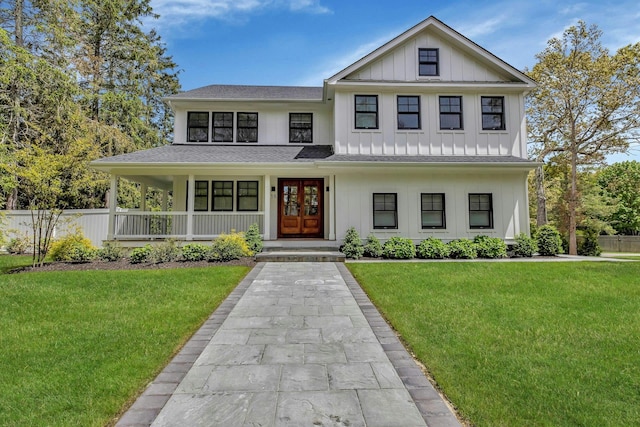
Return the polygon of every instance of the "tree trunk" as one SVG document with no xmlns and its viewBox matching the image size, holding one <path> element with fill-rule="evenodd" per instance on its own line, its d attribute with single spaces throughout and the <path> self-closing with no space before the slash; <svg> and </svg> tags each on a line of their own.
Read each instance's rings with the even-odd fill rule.
<svg viewBox="0 0 640 427">
<path fill-rule="evenodd" d="M 536 223 L 538 227 L 540 227 L 547 224 L 546 196 L 545 192 L 544 183 L 544 170 L 542 165 L 536 168 L 535 173 L 535 179 L 537 202 L 537 206 Z"/>
<path fill-rule="evenodd" d="M 13 188 L 9 194 L 8 194 L 6 202 L 6 209 L 9 210 L 16 210 L 18 206 L 18 190 L 17 188 Z"/>
<path fill-rule="evenodd" d="M 577 203 L 578 199 L 577 182 L 577 152 L 574 150 L 571 151 L 571 184 L 569 196 L 569 255 L 577 255 L 577 239 L 576 235 L 577 221 Z"/>
</svg>

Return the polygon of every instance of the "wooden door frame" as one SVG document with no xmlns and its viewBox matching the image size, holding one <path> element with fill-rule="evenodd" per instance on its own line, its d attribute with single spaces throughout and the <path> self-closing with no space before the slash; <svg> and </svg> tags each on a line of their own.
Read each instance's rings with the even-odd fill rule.
<svg viewBox="0 0 640 427">
<path fill-rule="evenodd" d="M 312 178 L 286 177 L 284 178 L 278 178 L 277 187 L 277 236 L 279 238 L 287 239 L 292 238 L 313 238 L 324 239 L 324 222 L 325 218 L 324 203 L 324 178 Z M 300 184 L 300 195 L 304 198 L 304 181 L 317 181 L 319 185 L 318 191 L 319 201 L 319 231 L 315 234 L 282 234 L 281 229 L 281 222 L 283 211 L 283 181 L 298 181 Z M 300 208 L 300 212 L 303 212 L 304 208 Z"/>
</svg>

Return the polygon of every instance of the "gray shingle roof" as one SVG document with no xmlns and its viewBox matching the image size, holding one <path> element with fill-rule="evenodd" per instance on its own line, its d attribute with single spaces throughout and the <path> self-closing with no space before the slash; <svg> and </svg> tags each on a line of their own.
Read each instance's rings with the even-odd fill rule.
<svg viewBox="0 0 640 427">
<path fill-rule="evenodd" d="M 179 93 L 166 98 L 172 100 L 245 100 L 249 99 L 256 100 L 307 100 L 322 101 L 323 97 L 323 87 L 272 86 L 225 85 L 224 85 L 210 85 Z"/>
<path fill-rule="evenodd" d="M 225 145 L 199 144 L 185 144 L 183 145 L 168 145 L 121 155 L 99 159 L 92 163 L 97 166 L 106 166 L 112 164 L 205 164 L 275 163 L 346 162 L 381 163 L 413 163 L 436 164 L 500 164 L 509 163 L 534 164 L 531 161 L 513 156 L 450 156 L 398 155 L 357 155 L 333 154 L 333 147 L 329 145 L 245 145 L 241 144 Z"/>
</svg>

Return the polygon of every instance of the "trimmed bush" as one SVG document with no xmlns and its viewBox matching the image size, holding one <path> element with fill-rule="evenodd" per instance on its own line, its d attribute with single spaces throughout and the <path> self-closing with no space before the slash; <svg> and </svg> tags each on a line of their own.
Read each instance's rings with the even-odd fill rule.
<svg viewBox="0 0 640 427">
<path fill-rule="evenodd" d="M 231 234 L 222 234 L 214 240 L 210 249 L 207 255 L 207 260 L 211 262 L 223 262 L 238 259 L 244 257 L 253 255 L 246 242 L 243 233 L 232 232 Z"/>
<path fill-rule="evenodd" d="M 74 244 L 71 248 L 68 254 L 69 257 L 69 261 L 77 263 L 89 262 L 95 259 L 97 255 L 97 249 L 93 247 L 88 247 L 82 244 Z"/>
<path fill-rule="evenodd" d="M 377 237 L 370 233 L 364 246 L 364 255 L 370 257 L 377 258 L 382 256 L 383 252 L 383 248 L 381 243 Z"/>
<path fill-rule="evenodd" d="M 598 239 L 598 232 L 593 229 L 587 229 L 584 234 L 583 238 L 578 242 L 577 251 L 578 255 L 587 256 L 600 256 L 602 250 L 599 244 Z"/>
<path fill-rule="evenodd" d="M 191 261 L 189 262 L 203 261 L 207 259 L 210 247 L 206 245 L 198 243 L 192 243 L 186 245 L 181 248 L 181 256 L 183 261 Z"/>
<path fill-rule="evenodd" d="M 152 247 L 149 257 L 149 261 L 157 264 L 162 263 L 171 262 L 177 260 L 181 252 L 180 248 L 173 239 L 167 239 L 166 241 Z"/>
<path fill-rule="evenodd" d="M 144 263 L 149 261 L 152 249 L 151 245 L 148 244 L 143 247 L 134 248 L 129 255 L 129 259 L 132 264 Z"/>
<path fill-rule="evenodd" d="M 477 251 L 476 244 L 472 240 L 464 238 L 450 241 L 447 245 L 450 251 L 450 258 L 457 259 L 475 259 L 477 256 Z"/>
<path fill-rule="evenodd" d="M 513 248 L 514 256 L 519 257 L 532 257 L 535 252 L 537 252 L 537 245 L 535 240 L 522 232 L 515 237 L 515 244 Z"/>
<path fill-rule="evenodd" d="M 249 228 L 246 232 L 244 236 L 246 242 L 248 247 L 254 254 L 262 252 L 263 248 L 263 240 L 261 236 L 258 224 L 254 222 Z"/>
<path fill-rule="evenodd" d="M 479 235 L 474 237 L 473 241 L 476 246 L 477 256 L 480 258 L 494 259 L 507 257 L 507 245 L 503 240 L 499 238 L 495 238 L 483 235 Z"/>
<path fill-rule="evenodd" d="M 83 235 L 81 231 L 77 231 L 72 234 L 69 234 L 53 242 L 49 251 L 49 255 L 53 261 L 81 261 L 91 253 L 92 251 L 95 257 L 95 249 L 90 240 Z"/>
<path fill-rule="evenodd" d="M 97 258 L 104 261 L 111 262 L 115 262 L 120 260 L 125 257 L 125 251 L 123 247 L 119 243 L 115 242 L 105 242 L 102 248 L 97 250 Z"/>
<path fill-rule="evenodd" d="M 562 239 L 557 229 L 550 225 L 543 225 L 537 231 L 536 238 L 536 242 L 538 249 L 538 253 L 542 256 L 553 256 L 562 253 Z"/>
<path fill-rule="evenodd" d="M 408 238 L 397 237 L 393 237 L 383 244 L 383 257 L 391 259 L 410 259 L 415 258 L 416 254 L 416 247 L 412 240 Z"/>
<path fill-rule="evenodd" d="M 24 254 L 28 252 L 31 247 L 32 243 L 30 239 L 26 234 L 21 236 L 17 236 L 10 239 L 9 240 L 5 248 L 11 254 Z"/>
<path fill-rule="evenodd" d="M 422 241 L 419 245 L 417 249 L 417 254 L 419 258 L 428 259 L 444 259 L 448 257 L 450 253 L 449 247 L 443 242 L 439 239 L 433 237 L 429 237 L 429 238 Z"/>
<path fill-rule="evenodd" d="M 347 231 L 344 239 L 344 243 L 341 249 L 341 252 L 344 253 L 347 258 L 354 259 L 358 259 L 362 257 L 364 253 L 364 248 L 362 242 L 358 233 L 354 227 L 350 227 Z"/>
</svg>

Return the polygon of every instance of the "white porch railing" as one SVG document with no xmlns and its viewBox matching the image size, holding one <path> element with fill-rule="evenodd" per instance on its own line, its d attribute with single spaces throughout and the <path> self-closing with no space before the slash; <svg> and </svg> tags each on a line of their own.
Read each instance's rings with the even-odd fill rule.
<svg viewBox="0 0 640 427">
<path fill-rule="evenodd" d="M 115 222 L 114 239 L 136 239 L 167 238 L 186 239 L 190 236 L 197 239 L 214 238 L 223 233 L 229 233 L 233 230 L 240 231 L 246 231 L 252 223 L 257 223 L 262 234 L 264 225 L 264 212 L 230 212 L 226 213 L 194 212 L 192 220 L 192 230 L 188 230 L 188 212 L 132 212 L 115 212 Z"/>
</svg>

